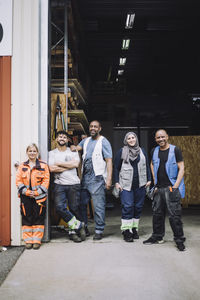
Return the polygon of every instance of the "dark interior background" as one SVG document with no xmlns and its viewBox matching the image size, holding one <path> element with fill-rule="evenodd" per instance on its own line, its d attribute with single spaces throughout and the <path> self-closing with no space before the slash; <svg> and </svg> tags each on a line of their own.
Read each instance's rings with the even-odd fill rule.
<svg viewBox="0 0 200 300">
<path fill-rule="evenodd" d="M 69 27 L 68 44 L 74 56 L 77 67 L 77 75 L 87 94 L 87 105 L 85 109 L 88 119 L 97 119 L 103 122 L 110 122 L 115 127 L 148 127 L 152 128 L 163 127 L 168 128 L 171 134 L 199 134 L 200 94 L 199 78 L 200 58 L 200 48 L 199 43 L 200 29 L 199 20 L 200 14 L 199 1 L 191 0 L 155 0 L 75 0 L 67 1 L 70 5 L 68 11 Z M 66 1 L 51 1 L 51 20 L 64 30 L 64 22 L 65 16 L 63 7 Z M 125 29 L 125 25 L 127 13 L 135 13 L 133 29 Z M 52 78 L 63 78 L 63 70 L 57 70 L 52 71 Z M 122 40 L 126 38 L 130 39 L 130 45 L 128 50 L 122 50 Z M 119 66 L 119 57 L 126 57 L 126 63 L 124 67 Z M 52 35 L 52 44 L 59 35 L 55 31 Z M 121 69 L 125 70 L 122 76 L 118 76 L 117 72 Z"/>
</svg>

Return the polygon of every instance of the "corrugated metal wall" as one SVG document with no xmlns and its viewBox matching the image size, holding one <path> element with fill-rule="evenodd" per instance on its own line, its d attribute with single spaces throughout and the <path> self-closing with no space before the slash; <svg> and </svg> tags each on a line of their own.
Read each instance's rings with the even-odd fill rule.
<svg viewBox="0 0 200 300">
<path fill-rule="evenodd" d="M 27 159 L 26 154 L 26 149 L 27 145 L 34 142 L 38 144 L 42 159 L 46 160 L 48 156 L 48 134 L 47 130 L 48 126 L 48 70 L 48 10 L 49 0 L 18 0 L 13 2 L 13 45 L 12 68 L 12 84 L 11 89 L 12 93 L 11 104 L 11 178 L 11 244 L 15 246 L 22 244 L 21 233 L 20 201 L 17 195 L 17 191 L 15 183 L 16 173 L 14 165 L 16 161 L 21 162 Z"/>
<path fill-rule="evenodd" d="M 0 57 L 0 245 L 10 245 L 11 239 L 11 170 L 10 162 L 11 160 L 11 57 Z"/>
<path fill-rule="evenodd" d="M 21 245 L 21 226 L 20 201 L 17 195 L 17 191 L 15 183 L 16 173 L 14 165 L 16 161 L 21 162 L 27 159 L 26 154 L 26 146 L 34 141 L 38 145 L 38 86 L 39 82 L 38 69 L 39 52 L 38 48 L 39 40 L 38 36 L 39 8 L 39 4 L 38 0 L 18 0 L 13 2 L 13 45 L 12 68 L 12 83 L 11 88 L 12 94 L 11 103 L 12 101 L 11 110 L 11 185 L 11 231 L 12 245 Z"/>
<path fill-rule="evenodd" d="M 12 59 L 8 57 L 0 57 L 0 239 L 0 243 L 4 245 L 19 245 L 22 243 L 21 236 L 21 226 L 20 203 L 18 196 L 15 182 L 16 172 L 14 165 L 17 161 L 21 162 L 27 159 L 25 151 L 28 144 L 34 142 L 40 145 L 42 158 L 45 159 L 48 155 L 48 126 L 47 122 L 48 118 L 48 10 L 49 0 L 18 0 L 13 2 L 13 14 Z"/>
</svg>

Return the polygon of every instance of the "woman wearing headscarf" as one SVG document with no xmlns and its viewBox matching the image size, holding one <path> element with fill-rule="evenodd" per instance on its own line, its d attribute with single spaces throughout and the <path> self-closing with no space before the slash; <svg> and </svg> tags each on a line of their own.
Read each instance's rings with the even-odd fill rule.
<svg viewBox="0 0 200 300">
<path fill-rule="evenodd" d="M 117 152 L 116 157 L 114 163 L 114 177 L 115 185 L 116 189 L 119 189 L 122 209 L 121 227 L 122 233 L 126 242 L 133 242 L 133 240 L 139 238 L 138 231 L 139 222 L 144 202 L 146 192 L 145 188 L 151 184 L 151 175 L 147 155 L 143 149 L 139 147 L 137 135 L 133 132 L 129 132 L 125 135 L 124 142 L 124 146 Z"/>
</svg>

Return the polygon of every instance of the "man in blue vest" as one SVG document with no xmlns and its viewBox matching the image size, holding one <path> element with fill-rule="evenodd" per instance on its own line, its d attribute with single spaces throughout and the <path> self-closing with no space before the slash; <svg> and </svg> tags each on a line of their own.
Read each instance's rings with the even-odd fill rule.
<svg viewBox="0 0 200 300">
<path fill-rule="evenodd" d="M 181 198 L 183 198 L 185 194 L 185 188 L 183 176 L 184 176 L 184 164 L 181 150 L 177 147 L 168 143 L 168 137 L 167 132 L 163 129 L 156 130 L 155 139 L 158 145 L 152 151 L 151 169 L 153 177 L 154 183 L 156 187 L 152 206 L 153 210 L 153 233 L 151 237 L 143 242 L 145 244 L 160 244 L 164 242 L 163 239 L 165 232 L 165 218 L 166 210 L 168 211 L 169 219 L 174 236 L 174 240 L 179 251 L 184 251 L 185 247 L 184 243 L 185 239 L 183 231 L 183 225 L 181 219 Z"/>
</svg>

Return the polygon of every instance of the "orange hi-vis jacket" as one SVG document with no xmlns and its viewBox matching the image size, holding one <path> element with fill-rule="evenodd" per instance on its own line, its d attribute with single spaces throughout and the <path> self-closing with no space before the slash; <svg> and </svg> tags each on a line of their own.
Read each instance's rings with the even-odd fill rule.
<svg viewBox="0 0 200 300">
<path fill-rule="evenodd" d="M 47 196 L 47 192 L 49 185 L 49 181 L 50 175 L 48 165 L 44 162 L 40 160 L 36 159 L 36 165 L 31 169 L 30 164 L 29 166 L 29 161 L 27 161 L 21 164 L 18 169 L 16 176 L 16 183 L 18 190 L 18 194 L 20 198 L 21 195 L 30 196 L 30 191 L 34 191 L 34 197 L 37 203 L 43 202 L 46 200 Z"/>
</svg>

